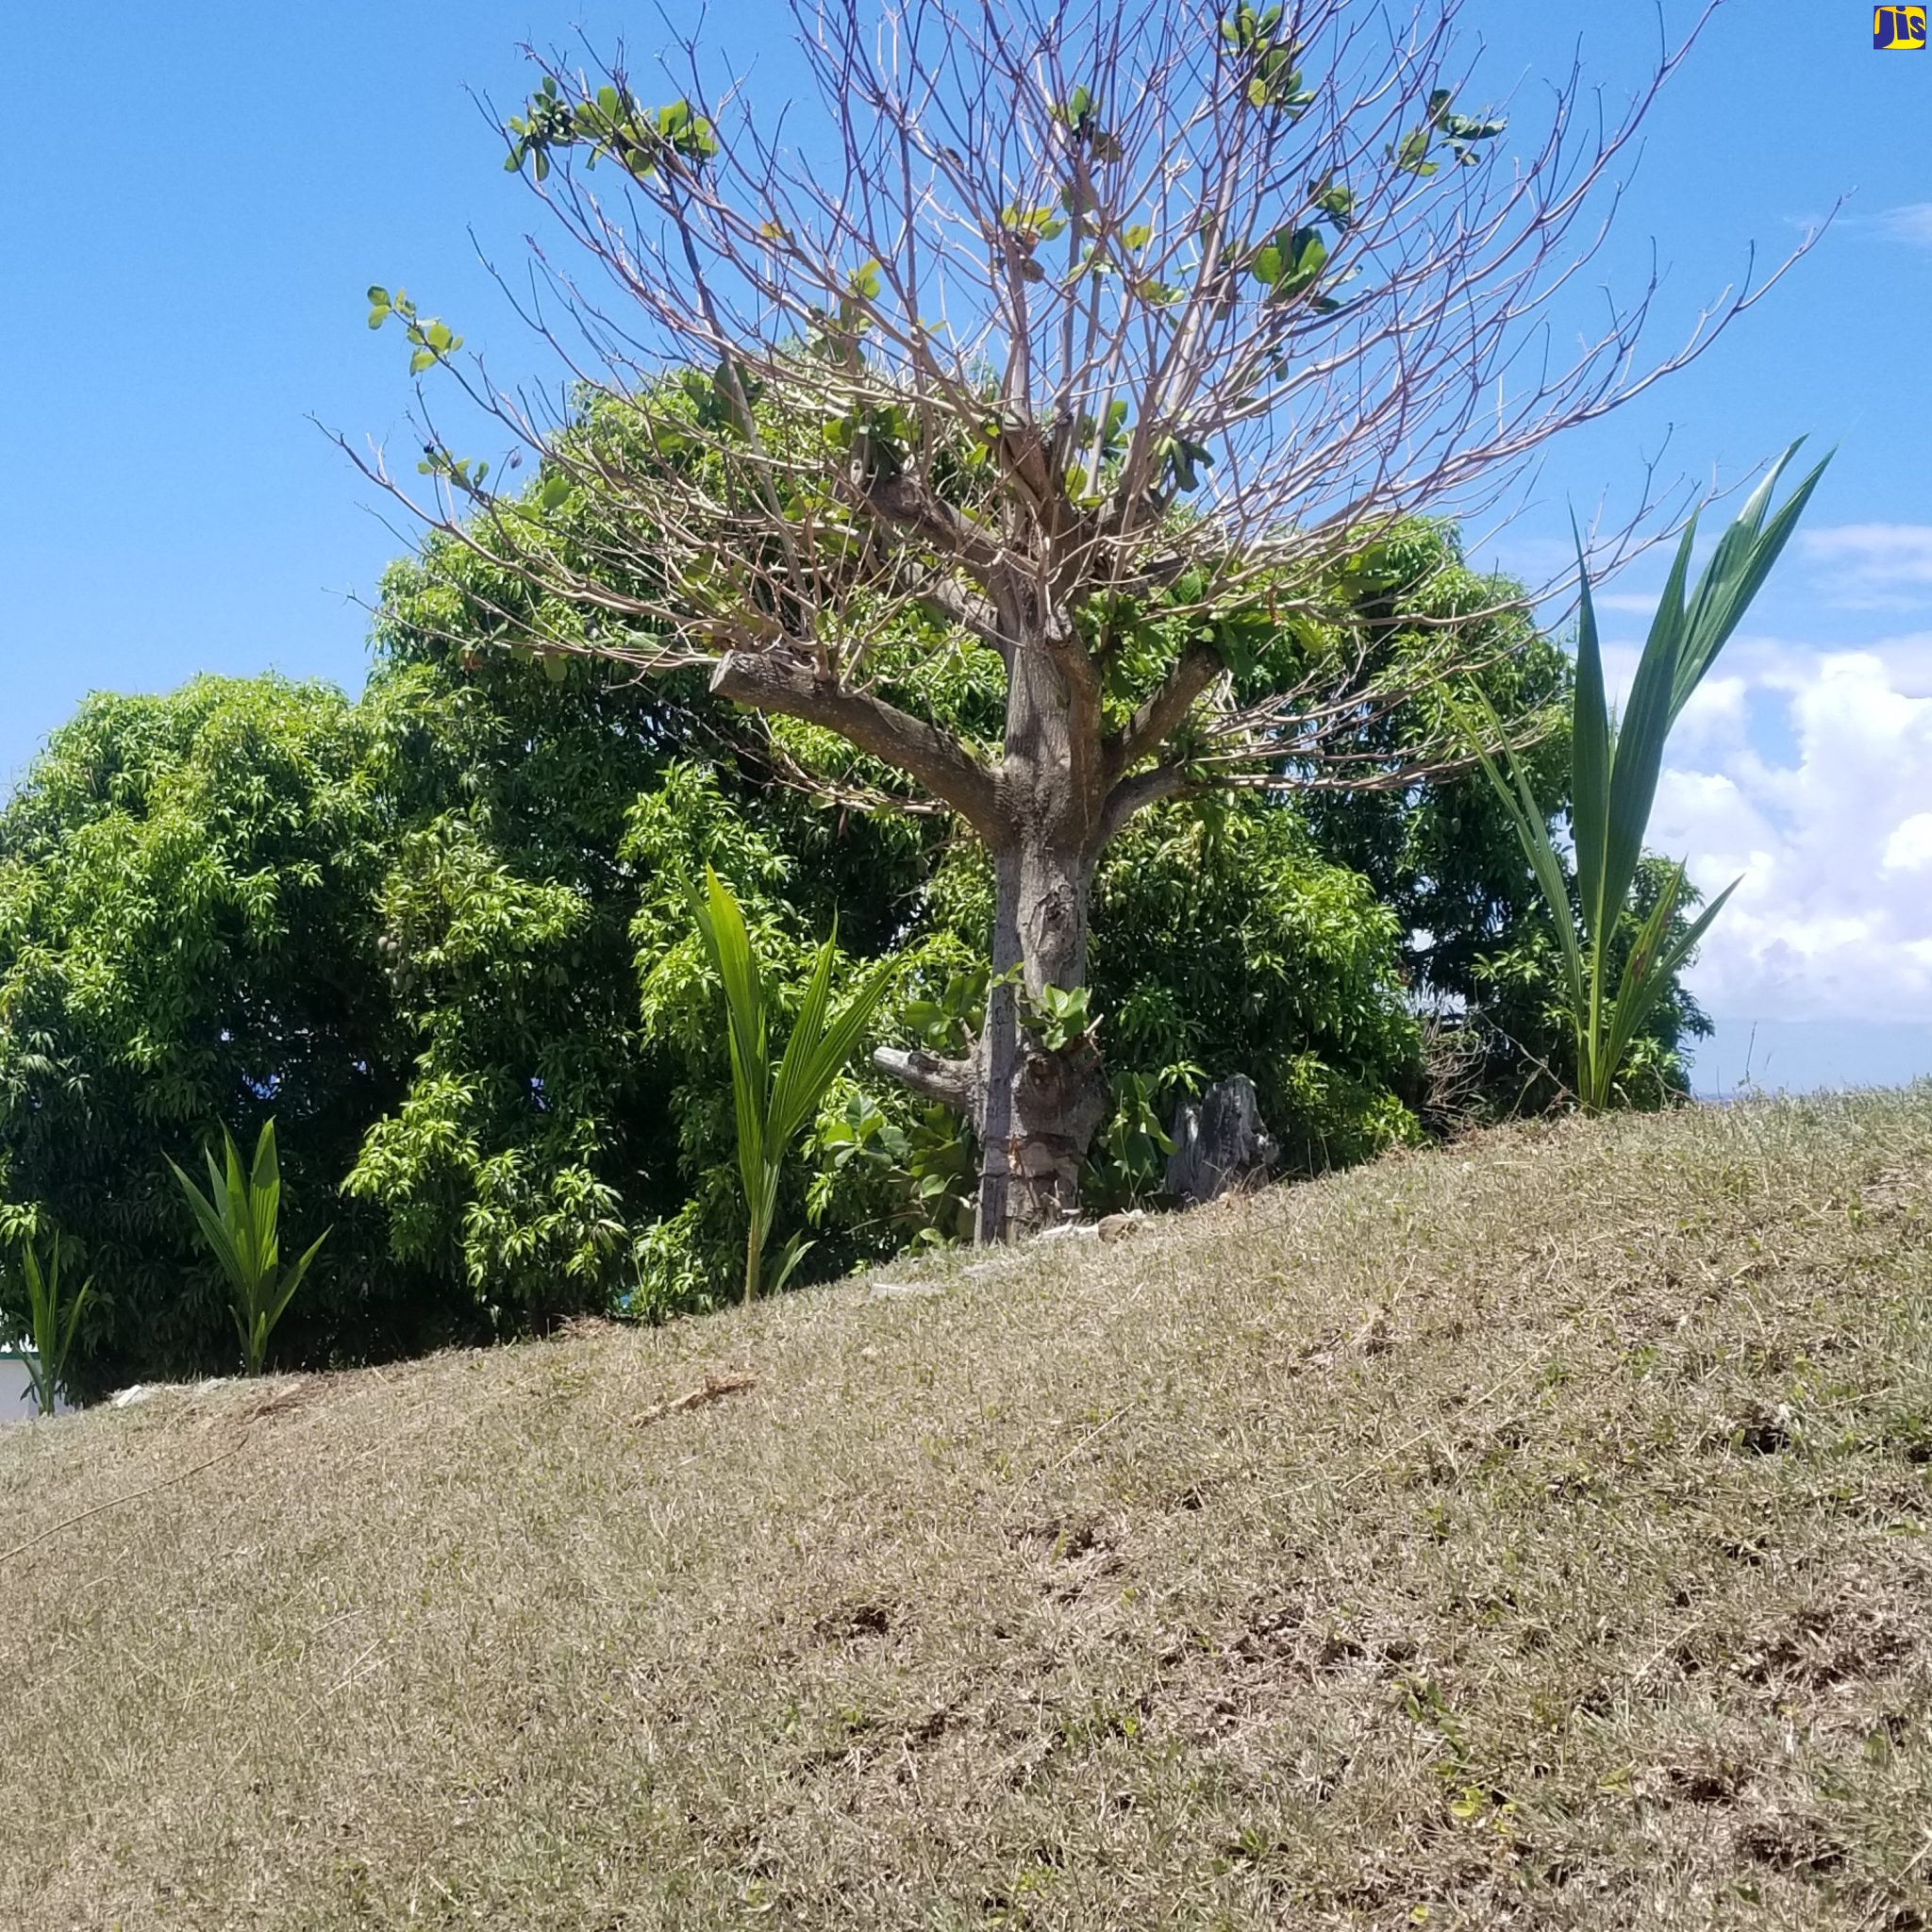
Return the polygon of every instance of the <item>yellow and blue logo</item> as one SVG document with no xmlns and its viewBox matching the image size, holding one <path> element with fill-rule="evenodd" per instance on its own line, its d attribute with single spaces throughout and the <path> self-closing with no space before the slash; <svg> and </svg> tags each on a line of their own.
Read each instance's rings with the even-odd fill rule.
<svg viewBox="0 0 1932 1932">
<path fill-rule="evenodd" d="M 1873 42 L 1874 49 L 1894 51 L 1924 50 L 1926 45 L 1926 8 L 1923 7 L 1891 6 L 1874 8 Z"/>
</svg>

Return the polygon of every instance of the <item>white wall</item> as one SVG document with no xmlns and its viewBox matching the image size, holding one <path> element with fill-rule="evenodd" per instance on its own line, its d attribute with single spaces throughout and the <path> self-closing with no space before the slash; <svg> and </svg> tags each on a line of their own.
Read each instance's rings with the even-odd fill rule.
<svg viewBox="0 0 1932 1932">
<path fill-rule="evenodd" d="M 0 1423 L 30 1420 L 38 1414 L 38 1408 L 31 1393 L 30 1383 L 25 1364 L 17 1355 L 0 1356 Z M 68 1407 L 64 1402 L 57 1406 L 63 1411 Z"/>
</svg>

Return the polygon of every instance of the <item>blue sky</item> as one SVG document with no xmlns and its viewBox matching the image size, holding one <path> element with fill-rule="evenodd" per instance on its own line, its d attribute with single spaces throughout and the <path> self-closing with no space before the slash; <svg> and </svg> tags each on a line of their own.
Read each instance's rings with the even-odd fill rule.
<svg viewBox="0 0 1932 1932">
<path fill-rule="evenodd" d="M 627 37 L 637 58 L 668 37 L 655 8 L 487 0 L 336 0 L 317 8 L 73 1 L 10 12 L 0 35 L 4 70 L 45 88 L 44 121 L 19 86 L 4 128 L 0 225 L 13 295 L 0 309 L 8 460 L 0 487 L 0 783 L 15 775 L 89 688 L 165 688 L 202 669 L 361 676 L 365 598 L 398 542 L 309 416 L 358 437 L 399 437 L 409 399 L 397 339 L 363 328 L 364 287 L 400 283 L 488 352 L 499 378 L 543 367 L 476 260 L 515 263 L 531 212 L 466 87 L 512 105 L 526 84 L 517 42 Z M 1698 990 L 1724 1018 L 1889 1029 L 1888 1068 L 1932 1068 L 1932 403 L 1922 339 L 1932 280 L 1932 56 L 1874 53 L 1870 7 L 1844 0 L 1727 0 L 1657 108 L 1600 278 L 1627 291 L 1657 258 L 1666 272 L 1655 344 L 1663 349 L 1748 262 L 1775 260 L 1841 199 L 1844 207 L 1808 258 L 1702 363 L 1633 408 L 1552 449 L 1525 510 L 1484 553 L 1534 575 L 1557 552 L 1571 507 L 1627 510 L 1660 447 L 1670 473 L 1734 481 L 1801 431 L 1840 451 L 1803 536 L 1674 743 L 1655 833 L 1708 887 L 1748 875 L 1698 968 Z M 1639 81 L 1658 36 L 1651 8 L 1471 0 L 1467 17 L 1485 38 L 1479 90 L 1531 124 L 1575 46 L 1613 106 Z M 781 8 L 749 4 L 710 16 L 766 103 L 793 89 Z M 1634 648 L 1657 569 L 1641 561 L 1609 591 L 1615 641 Z M 1690 8 L 1667 0 L 1669 27 L 1688 25 Z"/>
</svg>

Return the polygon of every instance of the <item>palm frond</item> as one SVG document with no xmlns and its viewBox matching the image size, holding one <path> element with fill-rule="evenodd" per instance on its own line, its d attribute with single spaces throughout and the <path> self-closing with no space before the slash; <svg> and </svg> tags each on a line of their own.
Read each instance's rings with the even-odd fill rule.
<svg viewBox="0 0 1932 1932">
<path fill-rule="evenodd" d="M 1754 491 L 1687 596 L 1698 523 L 1693 516 L 1681 535 L 1620 723 L 1609 718 L 1593 597 L 1579 550 L 1579 621 L 1572 732 L 1571 822 L 1582 917 L 1573 915 L 1567 877 L 1548 834 L 1548 815 L 1535 798 L 1486 694 L 1474 691 L 1488 734 L 1461 726 L 1492 790 L 1511 819 L 1560 943 L 1575 1047 L 1579 1104 L 1588 1111 L 1608 1106 L 1638 1035 L 1740 882 L 1735 881 L 1681 930 L 1674 929 L 1685 889 L 1684 867 L 1675 867 L 1637 931 L 1615 989 L 1607 984 L 1614 938 L 1629 917 L 1671 727 L 1769 575 L 1830 459 L 1812 470 L 1774 515 L 1770 508 L 1779 478 L 1801 445 L 1794 441 Z"/>
</svg>

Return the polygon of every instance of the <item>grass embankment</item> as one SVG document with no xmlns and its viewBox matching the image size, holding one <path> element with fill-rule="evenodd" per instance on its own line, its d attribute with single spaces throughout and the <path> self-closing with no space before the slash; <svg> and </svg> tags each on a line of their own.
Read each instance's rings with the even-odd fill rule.
<svg viewBox="0 0 1932 1932">
<path fill-rule="evenodd" d="M 851 1282 L 724 1317 L 346 1374 L 163 1391 L 143 1405 L 8 1431 L 0 1444 L 0 1923 L 8 1926 L 404 1927 L 1391 1925 L 1921 1927 L 1932 1920 L 1932 1092 L 1524 1130 L 1096 1241 L 891 1271 L 917 1295 Z"/>
</svg>

